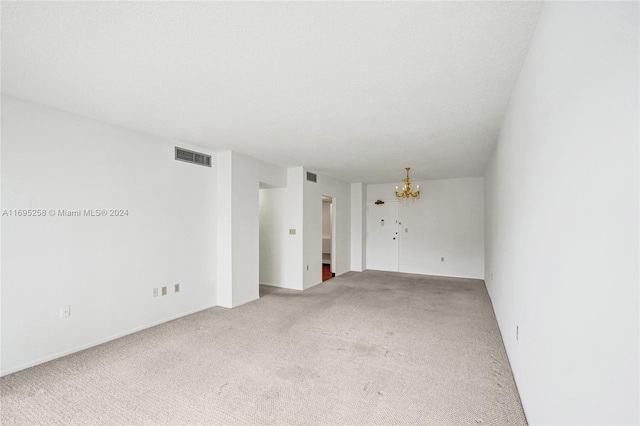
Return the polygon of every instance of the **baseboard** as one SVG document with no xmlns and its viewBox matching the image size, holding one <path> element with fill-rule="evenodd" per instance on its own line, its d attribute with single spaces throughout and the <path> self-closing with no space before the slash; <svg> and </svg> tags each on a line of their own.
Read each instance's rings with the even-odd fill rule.
<svg viewBox="0 0 640 426">
<path fill-rule="evenodd" d="M 278 284 L 261 282 L 260 285 L 262 285 L 272 287 L 285 289 L 290 290 L 296 290 L 300 291 L 301 290 L 300 288 L 296 288 L 285 286 Z"/>
<path fill-rule="evenodd" d="M 134 328 L 124 332 L 104 338 L 93 341 L 89 343 L 85 344 L 47 356 L 38 359 L 15 367 L 0 371 L 0 377 L 7 375 L 47 362 L 103 344 L 137 332 L 149 328 L 189 315 L 218 306 L 214 304 L 202 307 L 192 310 L 167 318 Z"/>
<path fill-rule="evenodd" d="M 306 290 L 313 287 L 323 283 L 323 281 L 319 281 L 319 282 L 312 284 L 304 288 L 304 290 Z"/>
<path fill-rule="evenodd" d="M 257 297 L 251 298 L 245 301 L 240 302 L 238 303 L 234 303 L 232 306 L 232 308 L 234 308 L 250 303 L 254 301 L 259 300 L 259 296 Z"/>
<path fill-rule="evenodd" d="M 388 271 L 371 269 L 367 269 L 361 272 L 369 271 L 376 272 L 385 272 L 402 274 L 415 275 L 420 275 L 420 276 L 437 278 L 446 279 L 460 279 L 473 280 L 484 281 L 484 277 L 476 277 L 456 275 L 444 275 L 429 273 L 422 272 L 400 271 Z"/>
</svg>

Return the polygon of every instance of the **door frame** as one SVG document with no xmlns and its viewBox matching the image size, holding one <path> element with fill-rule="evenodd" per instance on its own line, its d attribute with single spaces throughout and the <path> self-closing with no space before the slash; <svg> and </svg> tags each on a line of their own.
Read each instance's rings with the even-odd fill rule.
<svg viewBox="0 0 640 426">
<path fill-rule="evenodd" d="M 336 266 L 336 222 L 335 218 L 336 208 L 336 198 L 330 195 L 321 195 L 322 203 L 322 217 L 321 234 L 322 240 L 324 237 L 324 206 L 325 202 L 323 201 L 326 199 L 331 200 L 327 203 L 330 205 L 329 209 L 329 222 L 331 237 L 331 253 L 330 270 L 333 276 L 335 276 Z M 321 250 L 322 255 L 323 250 Z"/>
</svg>

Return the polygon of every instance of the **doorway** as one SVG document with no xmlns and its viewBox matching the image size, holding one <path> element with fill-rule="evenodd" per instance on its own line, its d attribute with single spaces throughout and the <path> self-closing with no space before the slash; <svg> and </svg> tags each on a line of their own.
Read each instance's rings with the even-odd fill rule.
<svg viewBox="0 0 640 426">
<path fill-rule="evenodd" d="M 334 251 L 333 218 L 333 198 L 329 196 L 322 196 L 322 282 L 326 281 L 330 279 L 334 276 Z"/>
<path fill-rule="evenodd" d="M 399 237 L 398 233 L 399 229 L 398 217 L 399 211 L 398 201 L 382 201 L 380 202 L 367 204 L 366 221 L 366 268 L 374 270 L 399 272 Z"/>
</svg>

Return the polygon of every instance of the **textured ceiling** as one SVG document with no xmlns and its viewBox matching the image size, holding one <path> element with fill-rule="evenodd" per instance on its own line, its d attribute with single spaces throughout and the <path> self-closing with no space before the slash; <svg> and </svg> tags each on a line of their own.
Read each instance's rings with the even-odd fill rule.
<svg viewBox="0 0 640 426">
<path fill-rule="evenodd" d="M 2 92 L 11 95 L 162 137 L 219 151 L 229 149 L 284 166 L 304 166 L 346 181 L 375 183 L 400 181 L 408 164 L 415 179 L 481 176 L 493 148 L 510 93 L 526 55 L 542 4 L 527 2 L 55 2 L 2 2 Z"/>
</svg>

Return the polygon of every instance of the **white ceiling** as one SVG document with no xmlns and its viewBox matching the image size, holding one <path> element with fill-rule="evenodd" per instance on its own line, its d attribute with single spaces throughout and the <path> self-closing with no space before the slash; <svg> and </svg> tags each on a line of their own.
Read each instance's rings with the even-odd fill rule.
<svg viewBox="0 0 640 426">
<path fill-rule="evenodd" d="M 481 176 L 493 146 L 514 83 L 521 68 L 542 4 L 527 2 L 325 2 L 2 2 L 2 92 L 11 95 L 162 137 L 215 150 L 232 150 L 284 166 L 304 166 L 345 181 L 375 183 L 400 181 L 409 165 L 414 179 Z"/>
</svg>

